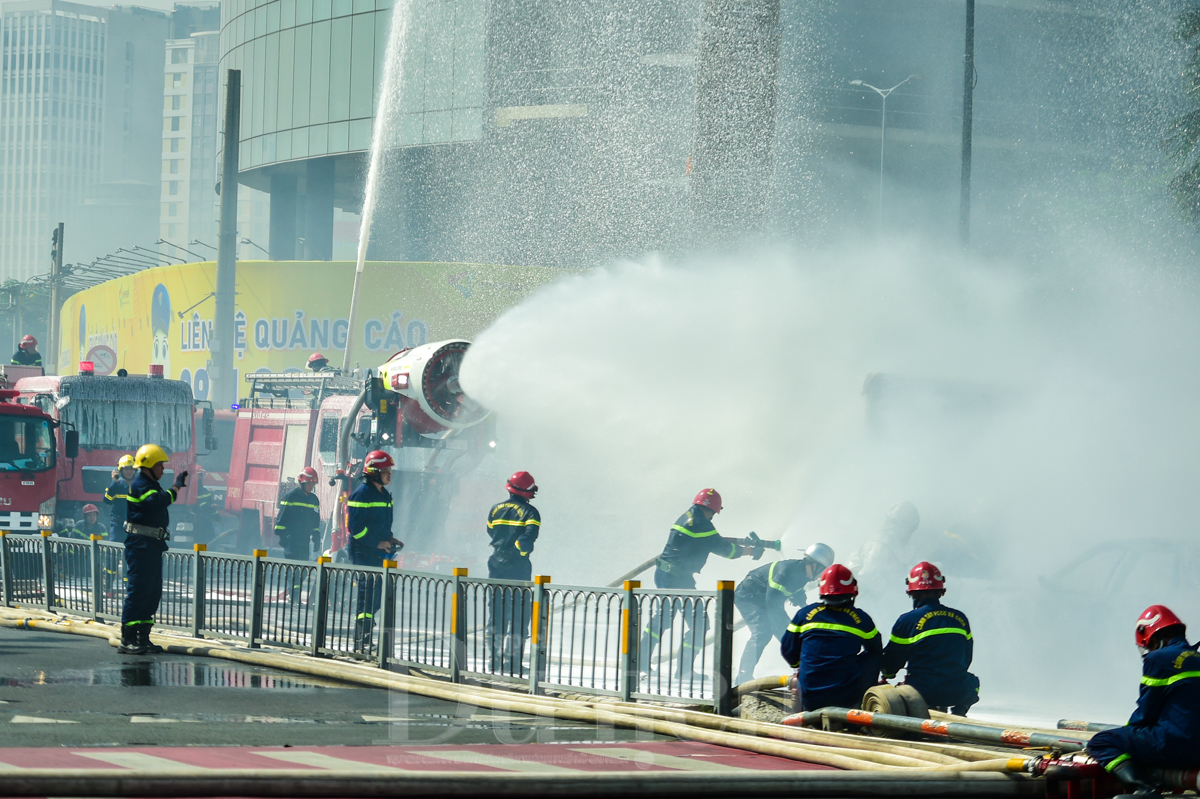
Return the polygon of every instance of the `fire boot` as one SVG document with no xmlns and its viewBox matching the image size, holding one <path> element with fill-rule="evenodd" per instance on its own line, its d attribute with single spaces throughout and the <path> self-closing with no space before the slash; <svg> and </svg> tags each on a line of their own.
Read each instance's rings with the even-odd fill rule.
<svg viewBox="0 0 1200 799">
<path fill-rule="evenodd" d="M 141 646 L 137 629 L 143 625 L 137 625 L 123 624 L 121 628 L 121 643 L 118 647 L 117 652 L 124 655 L 140 655 L 145 654 L 146 650 Z"/>
<path fill-rule="evenodd" d="M 372 618 L 356 618 L 354 636 L 355 634 L 354 651 L 366 654 L 370 652 L 373 640 L 373 633 L 374 623 Z"/>
<path fill-rule="evenodd" d="M 1118 795 L 1117 799 L 1121 797 L 1156 797 L 1160 795 L 1156 788 L 1144 780 L 1132 760 L 1126 759 L 1115 767 L 1109 772 L 1128 788 L 1134 789 L 1130 792 Z"/>
<path fill-rule="evenodd" d="M 148 624 L 143 624 L 136 627 L 137 633 L 137 640 L 138 646 L 142 649 L 142 653 L 155 655 L 164 653 L 166 650 L 150 641 L 150 637 L 152 625 Z"/>
</svg>

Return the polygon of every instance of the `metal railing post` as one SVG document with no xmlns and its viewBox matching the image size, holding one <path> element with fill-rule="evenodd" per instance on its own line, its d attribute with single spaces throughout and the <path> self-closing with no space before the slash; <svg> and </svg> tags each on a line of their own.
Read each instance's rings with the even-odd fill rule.
<svg viewBox="0 0 1200 799">
<path fill-rule="evenodd" d="M 315 597 L 312 610 L 313 625 L 310 643 L 310 655 L 314 657 L 322 656 L 321 650 L 325 644 L 327 624 L 327 600 L 329 573 L 326 567 L 331 561 L 331 557 L 321 556 L 317 558 L 317 564 L 315 576 Z"/>
<path fill-rule="evenodd" d="M 548 610 L 544 586 L 552 581 L 550 576 L 536 575 L 534 579 L 531 619 L 529 692 L 536 695 L 541 693 L 540 683 L 545 680 L 548 625 Z M 518 649 L 517 656 L 517 667 L 519 671 L 520 653 Z"/>
<path fill-rule="evenodd" d="M 388 659 L 394 655 L 395 625 L 395 599 L 391 583 L 391 575 L 390 570 L 397 568 L 397 562 L 392 560 L 384 560 L 382 564 L 383 571 L 382 576 L 380 611 L 381 617 L 379 627 L 379 646 L 377 656 L 377 665 L 382 669 L 388 669 Z"/>
<path fill-rule="evenodd" d="M 3 602 L 5 607 L 11 607 L 13 594 L 13 573 L 10 544 L 7 531 L 0 531 L 0 571 L 3 581 Z"/>
<path fill-rule="evenodd" d="M 466 615 L 466 586 L 462 579 L 469 576 L 468 568 L 453 568 L 450 601 L 450 651 L 449 663 L 450 679 L 452 683 L 461 683 L 461 673 L 466 665 L 467 646 L 466 641 L 467 630 Z"/>
<path fill-rule="evenodd" d="M 716 635 L 714 640 L 713 681 L 714 710 L 717 715 L 731 716 L 733 711 L 736 688 L 732 683 L 733 676 L 732 668 L 734 614 L 734 594 L 736 585 L 734 581 L 718 581 L 715 606 Z"/>
<path fill-rule="evenodd" d="M 203 560 L 203 554 L 207 549 L 206 544 L 193 544 L 193 588 L 191 633 L 194 638 L 201 638 L 206 614 L 206 595 L 207 591 L 205 579 L 206 575 Z"/>
<path fill-rule="evenodd" d="M 632 701 L 632 694 L 638 690 L 639 679 L 638 648 L 640 639 L 639 608 L 634 591 L 642 586 L 640 581 L 630 580 L 624 582 L 622 599 L 620 657 L 619 665 L 621 701 L 627 702 Z"/>
<path fill-rule="evenodd" d="M 47 612 L 53 612 L 54 600 L 54 585 L 52 548 L 48 539 L 52 532 L 42 529 L 42 555 L 44 602 Z"/>
<path fill-rule="evenodd" d="M 98 544 L 102 537 L 94 534 L 89 536 L 90 540 L 91 586 L 92 586 L 91 599 L 93 619 L 99 622 L 103 599 L 103 592 L 101 551 Z"/>
<path fill-rule="evenodd" d="M 251 609 L 249 639 L 249 648 L 260 648 L 259 640 L 261 636 L 264 611 L 263 605 L 264 601 L 265 566 L 262 561 L 268 554 L 268 550 L 256 549 L 253 553 L 253 562 L 251 590 Z"/>
</svg>

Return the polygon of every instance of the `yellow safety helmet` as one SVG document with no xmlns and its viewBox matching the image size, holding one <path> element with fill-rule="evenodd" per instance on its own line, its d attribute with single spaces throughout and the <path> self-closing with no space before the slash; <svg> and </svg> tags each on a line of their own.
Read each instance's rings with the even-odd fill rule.
<svg viewBox="0 0 1200 799">
<path fill-rule="evenodd" d="M 151 444 L 146 444 L 139 448 L 134 459 L 134 465 L 138 468 L 151 468 L 157 464 L 166 462 L 170 459 L 164 449 L 157 445 Z"/>
<path fill-rule="evenodd" d="M 135 468 L 135 460 L 132 455 L 126 454 L 119 459 L 118 466 L 119 469 L 130 468 Z"/>
</svg>

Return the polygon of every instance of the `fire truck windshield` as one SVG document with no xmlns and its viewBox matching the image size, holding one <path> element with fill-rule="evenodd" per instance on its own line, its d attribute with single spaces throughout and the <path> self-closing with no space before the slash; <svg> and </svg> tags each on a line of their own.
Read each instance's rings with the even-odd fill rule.
<svg viewBox="0 0 1200 799">
<path fill-rule="evenodd" d="M 114 401 L 94 399 L 74 399 L 63 410 L 63 419 L 74 423 L 79 431 L 81 447 L 88 450 L 117 450 L 134 451 L 145 443 L 155 443 L 170 452 L 188 452 L 192 443 L 193 419 L 193 405 L 176 403 Z"/>
<path fill-rule="evenodd" d="M 41 471 L 55 468 L 55 441 L 49 422 L 44 419 L 28 419 L 9 416 L 0 416 L 0 471 Z"/>
</svg>

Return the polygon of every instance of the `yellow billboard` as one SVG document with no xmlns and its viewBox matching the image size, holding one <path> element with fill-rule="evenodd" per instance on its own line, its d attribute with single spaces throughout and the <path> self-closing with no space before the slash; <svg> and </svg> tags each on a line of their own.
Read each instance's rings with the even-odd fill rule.
<svg viewBox="0 0 1200 799">
<path fill-rule="evenodd" d="M 355 328 L 349 331 L 348 316 L 355 264 L 348 262 L 288 262 L 252 261 L 237 264 L 235 308 L 235 383 L 241 388 L 244 374 L 303 369 L 311 352 L 320 351 L 336 366 L 340 365 L 348 337 L 353 336 L 352 359 L 363 368 L 376 368 L 398 350 L 445 338 L 473 338 L 498 315 L 564 272 L 550 268 L 447 263 L 370 262 L 365 265 Z M 97 374 L 111 374 L 122 368 L 133 374 L 145 374 L 151 364 L 163 364 L 165 376 L 189 381 L 198 400 L 208 398 L 216 277 L 214 261 L 152 268 L 86 289 L 63 302 L 60 320 L 60 372 L 73 373 L 76 361 L 93 360 Z"/>
</svg>

